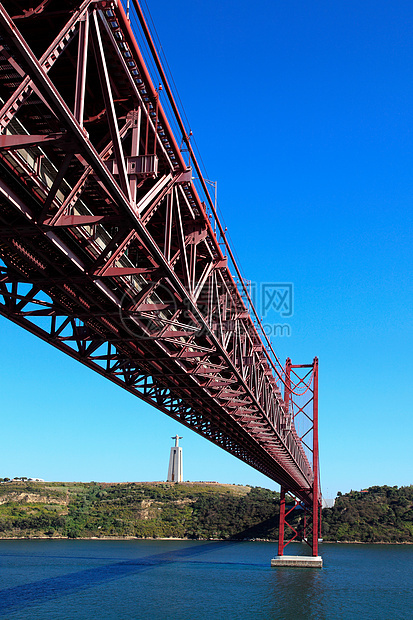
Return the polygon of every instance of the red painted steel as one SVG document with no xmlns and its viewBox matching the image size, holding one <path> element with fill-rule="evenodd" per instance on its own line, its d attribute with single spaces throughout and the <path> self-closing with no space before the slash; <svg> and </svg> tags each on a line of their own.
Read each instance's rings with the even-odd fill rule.
<svg viewBox="0 0 413 620">
<path fill-rule="evenodd" d="M 313 486 L 313 507 L 312 530 L 313 534 L 312 539 L 312 552 L 313 556 L 318 556 L 319 519 L 319 512 L 321 508 L 319 498 L 319 456 L 318 433 L 318 361 L 317 357 L 314 361 L 313 376 L 313 471 L 314 475 Z"/>
<path fill-rule="evenodd" d="M 284 548 L 297 537 L 301 537 L 311 548 L 313 556 L 318 556 L 318 543 L 321 530 L 321 497 L 319 479 L 318 413 L 318 358 L 315 358 L 312 365 L 293 365 L 288 357 L 285 365 L 286 370 L 284 390 L 284 401 L 286 410 L 291 416 L 291 423 L 294 424 L 298 414 L 302 415 L 307 424 L 302 430 L 300 438 L 311 459 L 314 476 L 312 489 L 314 494 L 312 503 L 300 503 L 297 499 L 291 509 L 286 512 L 285 503 L 285 495 L 287 491 L 294 496 L 294 490 L 285 487 L 281 487 L 281 495 L 279 523 L 278 555 L 283 555 Z M 287 521 L 297 507 L 301 508 L 304 512 L 299 525 L 299 530 L 295 529 L 292 524 Z M 307 388 L 298 395 L 291 389 L 292 381 L 292 374 L 296 376 L 295 389 L 304 384 Z M 286 526 L 293 535 L 285 541 L 285 531 Z M 308 537 L 308 528 L 311 535 L 311 543 Z"/>
<path fill-rule="evenodd" d="M 295 380 L 292 375 L 299 366 L 281 367 L 263 331 L 217 214 L 138 3 L 133 3 L 163 84 L 156 89 L 120 1 L 68 0 L 63 6 L 55 0 L 34 7 L 31 0 L 9 0 L 0 5 L 0 259 L 0 313 L 267 475 L 310 507 L 319 505 L 318 448 L 313 447 L 312 464 L 305 441 L 295 429 L 298 412 L 290 411 L 298 395 L 308 390 L 306 379 Z M 162 90 L 171 102 L 173 116 L 165 113 Z M 179 144 L 184 143 L 194 170 L 185 163 Z M 200 180 L 199 193 L 193 183 L 194 172 Z M 181 135 L 173 135 L 172 125 L 177 124 Z M 240 290 L 230 271 L 237 273 Z M 284 400 L 281 394 L 283 384 L 287 384 Z"/>
<path fill-rule="evenodd" d="M 285 511 L 285 488 L 281 486 L 280 493 L 280 502 L 279 523 L 278 546 L 278 554 L 279 556 L 283 555 L 285 544 L 284 545 L 285 529 L 286 518 Z"/>
</svg>

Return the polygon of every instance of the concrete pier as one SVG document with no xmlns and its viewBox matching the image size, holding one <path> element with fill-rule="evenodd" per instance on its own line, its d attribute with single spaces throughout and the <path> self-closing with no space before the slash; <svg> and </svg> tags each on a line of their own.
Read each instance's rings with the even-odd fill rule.
<svg viewBox="0 0 413 620">
<path fill-rule="evenodd" d="M 277 556 L 271 560 L 271 567 L 291 567 L 314 568 L 322 568 L 323 564 L 322 557 L 320 556 L 302 556 L 284 555 L 282 556 Z"/>
</svg>

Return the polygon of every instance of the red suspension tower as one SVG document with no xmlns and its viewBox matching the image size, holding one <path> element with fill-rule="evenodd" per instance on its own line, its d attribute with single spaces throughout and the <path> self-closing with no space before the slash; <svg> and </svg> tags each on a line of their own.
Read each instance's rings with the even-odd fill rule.
<svg viewBox="0 0 413 620">
<path fill-rule="evenodd" d="M 288 357 L 286 361 L 284 395 L 285 408 L 290 417 L 291 424 L 296 426 L 299 438 L 312 465 L 313 474 L 311 502 L 304 502 L 297 498 L 293 490 L 281 484 L 280 502 L 278 549 L 278 556 L 272 560 L 272 566 L 307 566 L 322 567 L 322 560 L 318 553 L 318 545 L 321 528 L 321 511 L 322 505 L 320 484 L 318 430 L 318 358 L 314 359 L 313 363 L 309 365 L 293 365 Z M 301 540 L 310 546 L 312 552 L 312 556 L 300 556 L 284 555 L 284 549 L 293 541 Z M 299 524 L 296 523 L 297 510 L 302 513 Z"/>
</svg>

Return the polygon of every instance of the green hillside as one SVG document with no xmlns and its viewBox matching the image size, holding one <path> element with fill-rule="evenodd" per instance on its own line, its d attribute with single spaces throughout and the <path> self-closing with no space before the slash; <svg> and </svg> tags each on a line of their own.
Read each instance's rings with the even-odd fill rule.
<svg viewBox="0 0 413 620">
<path fill-rule="evenodd" d="M 0 538 L 21 537 L 132 537 L 145 538 L 168 537 L 199 539 L 262 539 L 277 540 L 278 531 L 279 494 L 266 489 L 214 483 L 59 483 L 13 481 L 0 483 Z M 344 495 L 339 494 L 334 507 L 323 510 L 322 536 L 325 541 L 374 542 L 413 542 L 413 486 L 401 487 L 374 486 L 364 491 L 352 491 Z M 293 512 L 296 529 L 303 514 L 301 509 Z"/>
<path fill-rule="evenodd" d="M 274 538 L 276 534 L 279 494 L 265 489 L 213 483 L 124 483 L 120 484 L 92 483 L 7 482 L 0 484 L 0 537 L 34 537 L 38 536 L 99 537 L 115 536 L 148 537 L 172 537 L 201 539 L 214 538 Z"/>
<path fill-rule="evenodd" d="M 413 542 L 413 485 L 401 487 L 374 486 L 362 491 L 353 491 L 343 495 L 339 493 L 333 508 L 323 510 L 323 539 L 330 541 L 385 542 Z"/>
</svg>

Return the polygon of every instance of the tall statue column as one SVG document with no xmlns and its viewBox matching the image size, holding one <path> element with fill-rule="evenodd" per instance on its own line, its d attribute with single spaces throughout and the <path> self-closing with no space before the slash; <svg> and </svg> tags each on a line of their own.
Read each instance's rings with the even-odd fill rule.
<svg viewBox="0 0 413 620">
<path fill-rule="evenodd" d="M 183 438 L 177 435 L 171 438 L 175 440 L 175 447 L 171 447 L 167 482 L 183 482 L 183 470 L 182 451 L 182 447 L 179 447 L 179 439 Z"/>
</svg>

